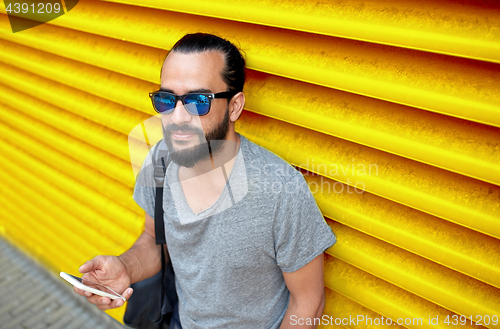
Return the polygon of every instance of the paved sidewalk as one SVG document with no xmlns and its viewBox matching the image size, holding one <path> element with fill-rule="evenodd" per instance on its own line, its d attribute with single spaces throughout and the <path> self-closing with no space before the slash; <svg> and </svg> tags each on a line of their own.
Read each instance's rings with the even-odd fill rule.
<svg viewBox="0 0 500 329">
<path fill-rule="evenodd" d="M 127 328 L 112 318 L 86 302 L 84 298 L 74 294 L 70 284 L 65 283 L 62 279 L 49 272 L 24 254 L 16 249 L 5 240 L 0 237 L 0 328 L 5 329 L 68 329 L 72 328 L 85 329 L 122 329 Z"/>
</svg>

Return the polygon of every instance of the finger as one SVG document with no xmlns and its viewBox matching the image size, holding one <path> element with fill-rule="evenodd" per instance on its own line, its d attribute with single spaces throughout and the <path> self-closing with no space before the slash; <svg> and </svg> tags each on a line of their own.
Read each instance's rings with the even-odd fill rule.
<svg viewBox="0 0 500 329">
<path fill-rule="evenodd" d="M 124 305 L 124 303 L 123 299 L 119 298 L 120 299 L 113 300 L 110 305 L 111 309 L 112 308 L 120 307 Z"/>
<path fill-rule="evenodd" d="M 100 300 L 101 305 L 110 305 L 111 303 L 111 299 L 108 297 L 102 297 Z"/>
<path fill-rule="evenodd" d="M 79 271 L 81 273 L 86 273 L 102 268 L 102 266 L 104 262 L 103 257 L 98 256 L 93 259 L 86 262 L 84 264 L 80 266 Z"/>
<path fill-rule="evenodd" d="M 96 305 L 101 311 L 105 311 L 110 309 L 113 308 L 108 305 Z"/>
<path fill-rule="evenodd" d="M 129 289 L 126 289 L 122 295 L 127 301 L 130 298 L 133 293 L 133 289 L 131 288 L 127 288 Z"/>
<path fill-rule="evenodd" d="M 95 305 L 101 310 L 107 310 L 117 307 L 115 306 L 114 306 L 110 298 L 106 297 L 100 297 L 102 298 L 98 299 L 98 303 Z"/>
<path fill-rule="evenodd" d="M 117 299 L 115 300 L 110 300 L 110 304 L 104 303 L 101 299 L 101 303 L 95 305 L 101 310 L 107 310 L 120 307 L 124 305 L 125 302 L 121 299 Z M 127 301 L 133 293 L 133 289 L 132 288 L 128 288 L 121 296 L 125 297 Z"/>
<path fill-rule="evenodd" d="M 131 296 L 133 292 L 133 289 L 131 288 L 127 288 L 122 295 L 127 301 Z M 118 299 L 114 301 L 111 304 L 112 307 L 120 307 L 124 305 L 125 301 L 122 299 Z"/>
<path fill-rule="evenodd" d="M 85 291 L 74 286 L 73 285 L 73 289 L 75 293 L 82 296 L 87 297 L 87 295 L 85 293 L 87 292 Z"/>
<path fill-rule="evenodd" d="M 100 296 L 95 294 L 90 295 L 92 296 L 87 297 L 87 299 L 89 303 L 97 305 L 97 306 L 102 305 L 109 305 L 111 300 L 107 297 Z"/>
<path fill-rule="evenodd" d="M 91 269 L 94 268 L 93 262 L 91 260 L 87 260 L 83 265 L 78 268 L 78 272 L 83 273 L 87 273 L 93 270 Z"/>
</svg>

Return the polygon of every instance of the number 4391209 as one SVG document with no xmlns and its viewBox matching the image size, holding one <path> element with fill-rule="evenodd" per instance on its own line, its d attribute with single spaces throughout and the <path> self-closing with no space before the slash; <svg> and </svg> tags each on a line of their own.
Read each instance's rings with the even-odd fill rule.
<svg viewBox="0 0 500 329">
<path fill-rule="evenodd" d="M 476 315 L 474 318 L 471 314 L 471 316 L 467 317 L 463 315 L 453 315 L 451 316 L 449 315 L 445 318 L 444 322 L 448 325 L 458 325 L 460 322 L 460 325 L 465 325 L 469 319 L 472 326 L 473 324 L 480 325 L 488 325 L 490 324 L 497 325 L 499 320 L 497 315 L 490 316 L 488 315 L 480 316 L 482 315 Z"/>
<path fill-rule="evenodd" d="M 58 13 L 61 11 L 61 7 L 60 3 L 53 3 L 55 4 L 49 3 L 36 3 L 38 4 L 32 3 L 31 4 L 25 3 L 9 3 L 6 8 L 6 12 L 10 14 L 11 13 L 22 13 L 45 14 Z"/>
</svg>

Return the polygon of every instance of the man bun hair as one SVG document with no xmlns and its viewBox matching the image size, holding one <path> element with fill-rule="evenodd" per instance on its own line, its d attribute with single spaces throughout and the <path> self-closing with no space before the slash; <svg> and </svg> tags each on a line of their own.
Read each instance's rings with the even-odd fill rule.
<svg viewBox="0 0 500 329">
<path fill-rule="evenodd" d="M 232 43 L 222 38 L 212 34 L 204 33 L 196 33 L 192 34 L 187 34 L 174 45 L 171 50 L 172 52 L 189 53 L 193 53 L 209 51 L 217 51 L 224 55 L 225 65 L 222 74 L 222 78 L 228 87 L 228 91 L 235 92 L 235 93 L 243 91 L 243 87 L 245 82 L 245 61 L 239 49 Z"/>
</svg>

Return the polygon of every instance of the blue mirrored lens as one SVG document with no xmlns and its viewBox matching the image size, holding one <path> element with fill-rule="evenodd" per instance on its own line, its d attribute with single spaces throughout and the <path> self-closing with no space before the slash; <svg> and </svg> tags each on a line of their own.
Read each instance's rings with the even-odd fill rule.
<svg viewBox="0 0 500 329">
<path fill-rule="evenodd" d="M 187 95 L 185 98 L 185 105 L 189 112 L 195 115 L 204 115 L 208 113 L 210 108 L 210 100 L 208 96 L 204 95 L 201 95 L 193 94 L 191 95 Z"/>
<path fill-rule="evenodd" d="M 153 99 L 154 101 L 154 105 L 157 111 L 160 113 L 168 112 L 174 109 L 176 104 L 176 101 L 174 96 L 164 95 L 160 95 L 156 94 L 158 95 L 154 95 Z"/>
</svg>

